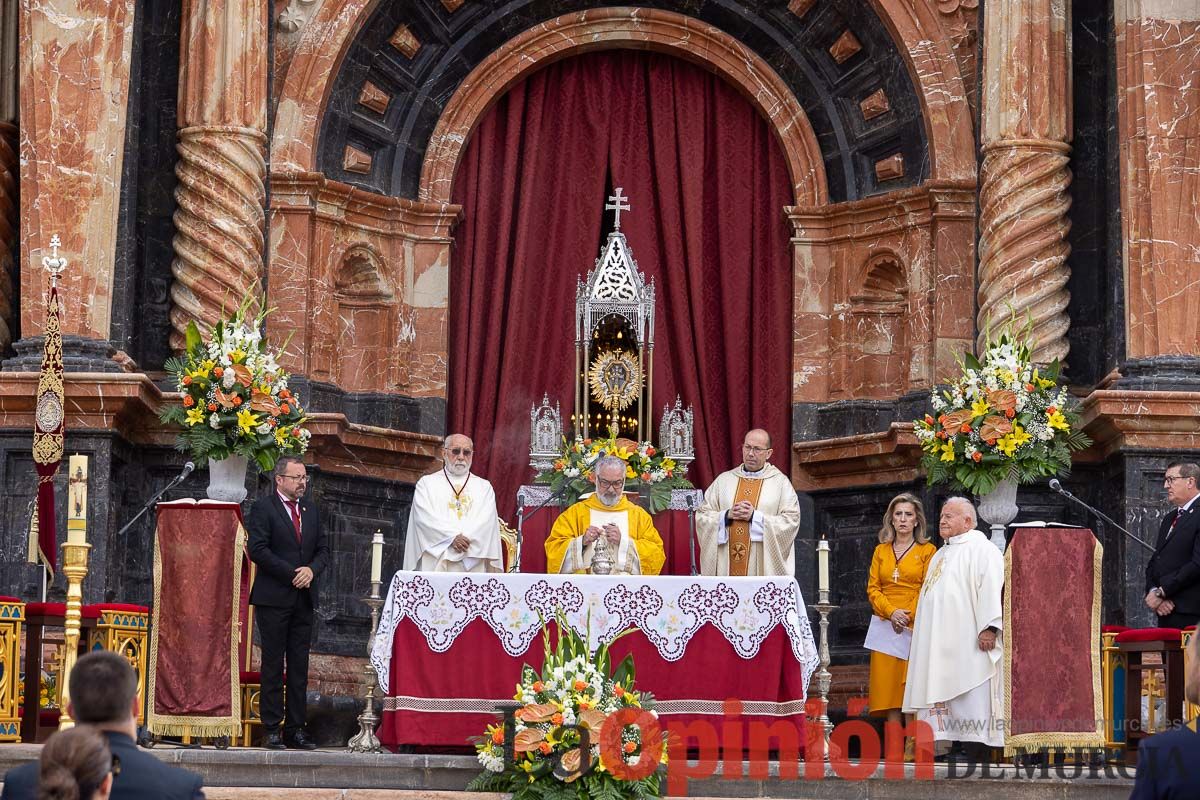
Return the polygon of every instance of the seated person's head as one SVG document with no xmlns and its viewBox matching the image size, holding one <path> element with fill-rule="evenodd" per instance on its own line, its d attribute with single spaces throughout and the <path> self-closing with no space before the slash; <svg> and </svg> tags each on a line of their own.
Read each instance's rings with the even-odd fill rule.
<svg viewBox="0 0 1200 800">
<path fill-rule="evenodd" d="M 107 800 L 111 792 L 113 759 L 107 740 L 98 730 L 89 726 L 79 726 L 53 734 L 43 748 L 39 760 L 38 800 Z"/>
<path fill-rule="evenodd" d="M 126 725 L 136 719 L 137 683 L 137 674 L 122 655 L 108 651 L 95 651 L 79 658 L 70 674 L 69 681 L 70 715 L 77 722 L 105 726 Z"/>
</svg>

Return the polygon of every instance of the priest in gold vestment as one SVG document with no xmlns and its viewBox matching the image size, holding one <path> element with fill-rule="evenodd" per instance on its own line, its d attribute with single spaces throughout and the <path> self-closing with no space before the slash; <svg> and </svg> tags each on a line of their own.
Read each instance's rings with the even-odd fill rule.
<svg viewBox="0 0 1200 800">
<path fill-rule="evenodd" d="M 768 461 L 772 451 L 770 435 L 762 429 L 753 429 L 744 436 L 742 465 L 720 475 L 704 493 L 704 501 L 696 515 L 697 533 L 700 549 L 700 571 L 702 575 L 759 576 L 795 576 L 794 542 L 799 528 L 800 513 L 797 495 L 788 478 Z"/>
<path fill-rule="evenodd" d="M 627 465 L 616 456 L 604 456 L 595 463 L 592 480 L 596 485 L 596 492 L 566 509 L 556 520 L 546 541 L 547 567 L 549 573 L 590 573 L 597 541 L 604 536 L 612 561 L 611 574 L 659 574 L 665 561 L 665 553 L 661 539 L 648 512 L 629 501 L 623 494 Z"/>
</svg>

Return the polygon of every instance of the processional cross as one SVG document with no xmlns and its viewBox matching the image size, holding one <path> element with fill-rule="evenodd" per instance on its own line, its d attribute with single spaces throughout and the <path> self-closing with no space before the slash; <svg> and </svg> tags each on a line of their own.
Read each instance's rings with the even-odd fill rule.
<svg viewBox="0 0 1200 800">
<path fill-rule="evenodd" d="M 620 227 L 619 219 L 621 211 L 629 211 L 630 207 L 627 197 L 622 197 L 622 187 L 616 187 L 614 195 L 607 198 L 609 202 L 605 206 L 605 210 L 614 210 L 614 230 L 619 231 Z"/>
</svg>

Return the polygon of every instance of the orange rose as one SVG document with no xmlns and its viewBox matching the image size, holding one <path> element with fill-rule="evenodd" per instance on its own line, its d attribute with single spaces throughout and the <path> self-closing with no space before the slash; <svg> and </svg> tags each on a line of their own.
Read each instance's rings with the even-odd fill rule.
<svg viewBox="0 0 1200 800">
<path fill-rule="evenodd" d="M 295 438 L 299 438 L 301 434 L 300 433 L 300 429 L 298 428 L 293 428 L 291 432 L 291 436 Z"/>
<path fill-rule="evenodd" d="M 548 755 L 552 751 L 552 747 L 547 741 L 541 741 L 538 746 L 539 751 L 544 755 Z"/>
<path fill-rule="evenodd" d="M 938 431 L 936 435 L 937 438 L 944 440 L 948 438 L 948 434 L 944 431 Z"/>
<path fill-rule="evenodd" d="M 555 713 L 551 718 L 551 722 L 555 725 L 561 725 L 563 722 L 563 715 L 560 713 Z"/>
<path fill-rule="evenodd" d="M 223 377 L 224 371 L 223 367 L 218 366 L 214 368 L 213 373 L 215 377 L 219 378 Z"/>
<path fill-rule="evenodd" d="M 584 681 L 578 679 L 573 682 L 573 688 L 577 691 L 582 691 L 587 688 L 588 684 Z"/>
<path fill-rule="evenodd" d="M 646 452 L 648 457 L 653 457 L 656 453 L 656 449 L 653 447 L 649 447 Z"/>
<path fill-rule="evenodd" d="M 291 397 L 290 393 L 288 389 L 282 389 L 279 393 L 279 397 L 285 399 Z"/>
<path fill-rule="evenodd" d="M 651 478 L 650 473 L 646 472 L 642 472 L 640 477 L 642 481 L 648 482 Z"/>
<path fill-rule="evenodd" d="M 182 380 L 183 385 L 188 386 L 192 384 L 193 380 L 191 376 L 184 376 Z"/>
<path fill-rule="evenodd" d="M 965 434 L 971 432 L 971 428 L 970 424 L 963 423 L 960 427 L 960 432 Z"/>
<path fill-rule="evenodd" d="M 498 745 L 503 744 L 504 740 L 504 732 L 503 728 L 495 728 L 492 733 L 492 742 Z"/>
<path fill-rule="evenodd" d="M 1025 386 L 1025 390 L 1028 392 L 1032 392 L 1035 390 L 1035 386 L 1031 383 L 1027 383 Z"/>
<path fill-rule="evenodd" d="M 944 424 L 946 418 L 946 414 L 943 414 L 938 416 L 937 420 L 940 424 Z"/>
<path fill-rule="evenodd" d="M 195 405 L 195 399 L 189 395 L 184 397 L 183 402 L 183 406 L 189 408 Z"/>
<path fill-rule="evenodd" d="M 925 424 L 932 426 L 935 421 L 933 417 L 927 414 L 924 418 Z"/>
<path fill-rule="evenodd" d="M 986 440 L 986 443 L 991 446 L 995 445 L 997 440 L 995 438 L 991 438 Z"/>
<path fill-rule="evenodd" d="M 1050 415 L 1054 414 L 1057 412 L 1057 408 L 1053 406 L 1049 406 L 1046 410 L 1047 414 Z"/>
<path fill-rule="evenodd" d="M 1005 411 L 1005 415 L 1009 420 L 1015 418 L 1016 414 L 1015 409 L 1010 409 Z"/>
<path fill-rule="evenodd" d="M 217 409 L 217 405 L 213 402 L 209 402 L 207 405 L 207 410 L 214 413 Z"/>
<path fill-rule="evenodd" d="M 585 711 L 591 709 L 591 704 L 585 701 L 581 701 L 579 704 L 580 711 Z"/>
<path fill-rule="evenodd" d="M 540 681 L 536 681 L 532 686 L 534 693 L 540 693 L 544 691 L 544 684 Z"/>
<path fill-rule="evenodd" d="M 625 691 L 619 683 L 613 686 L 613 691 L 616 697 L 622 697 Z"/>
<path fill-rule="evenodd" d="M 232 398 L 233 406 L 240 406 L 243 402 L 243 398 L 239 395 L 234 395 Z"/>
<path fill-rule="evenodd" d="M 280 410 L 281 413 L 286 414 L 290 413 L 290 408 L 288 404 L 285 403 L 281 405 Z"/>
<path fill-rule="evenodd" d="M 972 459 L 977 463 L 982 462 L 982 454 L 977 451 L 972 455 Z"/>
<path fill-rule="evenodd" d="M 636 744 L 631 741 L 624 743 L 623 749 L 626 754 L 632 754 L 636 749 Z"/>
</svg>

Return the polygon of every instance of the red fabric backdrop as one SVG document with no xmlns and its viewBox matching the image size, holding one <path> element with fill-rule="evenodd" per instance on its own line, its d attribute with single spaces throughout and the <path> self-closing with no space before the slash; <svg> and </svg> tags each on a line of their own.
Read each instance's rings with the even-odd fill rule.
<svg viewBox="0 0 1200 800">
<path fill-rule="evenodd" d="M 765 119 L 732 85 L 694 65 L 660 54 L 622 50 L 585 54 L 549 66 L 519 84 L 497 103 L 474 132 L 455 180 L 454 200 L 463 206 L 449 282 L 449 430 L 468 432 L 476 443 L 475 470 L 495 483 L 501 514 L 512 518 L 516 488 L 533 476 L 527 464 L 530 407 L 546 392 L 562 404 L 568 425 L 573 399 L 574 298 L 577 278 L 585 275 L 598 255 L 607 175 L 629 196 L 633 208 L 620 221 L 641 270 L 657 285 L 653 419 L 679 394 L 696 409 L 696 460 L 688 475 L 700 487 L 740 461 L 740 438 L 749 427 L 766 427 L 775 441 L 774 463 L 787 471 L 790 435 L 792 279 L 789 234 L 783 208 L 793 202 L 786 163 Z"/>
</svg>

